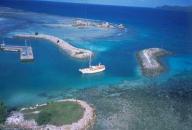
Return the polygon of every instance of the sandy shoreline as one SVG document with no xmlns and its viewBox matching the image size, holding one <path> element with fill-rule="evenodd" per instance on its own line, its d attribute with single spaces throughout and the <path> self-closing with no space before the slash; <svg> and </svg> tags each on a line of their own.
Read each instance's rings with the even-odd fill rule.
<svg viewBox="0 0 192 130">
<path fill-rule="evenodd" d="M 93 52 L 89 50 L 78 48 L 73 46 L 67 42 L 62 39 L 59 38 L 55 36 L 43 34 L 34 35 L 36 34 L 18 34 L 16 35 L 15 36 L 15 37 L 22 38 L 28 38 L 43 39 L 51 42 L 56 45 L 63 50 L 72 57 L 80 59 L 84 59 L 90 57 L 88 56 L 93 55 Z"/>
<path fill-rule="evenodd" d="M 7 118 L 6 123 L 7 126 L 19 128 L 23 129 L 42 130 L 48 130 L 46 129 L 55 130 L 85 130 L 92 126 L 94 122 L 96 117 L 95 110 L 94 108 L 93 108 L 87 103 L 85 101 L 73 99 L 66 99 L 62 100 L 55 101 L 57 102 L 74 102 L 78 104 L 84 109 L 84 113 L 82 118 L 78 120 L 78 121 L 71 124 L 59 126 L 55 126 L 50 124 L 39 126 L 38 125 L 35 120 L 25 120 L 22 111 L 28 109 L 33 110 L 40 106 L 46 105 L 47 104 L 37 105 L 33 107 L 27 108 L 23 108 L 18 112 L 13 112 L 12 115 Z"/>
</svg>

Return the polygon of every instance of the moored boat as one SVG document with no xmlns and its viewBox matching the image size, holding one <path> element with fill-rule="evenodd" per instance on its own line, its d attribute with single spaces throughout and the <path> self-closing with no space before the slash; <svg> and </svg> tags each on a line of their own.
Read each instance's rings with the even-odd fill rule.
<svg viewBox="0 0 192 130">
<path fill-rule="evenodd" d="M 101 72 L 105 70 L 105 65 L 99 64 L 94 66 L 90 66 L 87 68 L 79 69 L 80 72 L 84 74 L 89 74 Z"/>
<path fill-rule="evenodd" d="M 106 68 L 104 67 L 106 66 L 99 63 L 98 65 L 93 65 L 95 66 L 91 65 L 91 54 L 90 56 L 89 63 L 89 67 L 80 69 L 78 70 L 83 74 L 91 74 L 101 72 L 105 70 Z"/>
</svg>

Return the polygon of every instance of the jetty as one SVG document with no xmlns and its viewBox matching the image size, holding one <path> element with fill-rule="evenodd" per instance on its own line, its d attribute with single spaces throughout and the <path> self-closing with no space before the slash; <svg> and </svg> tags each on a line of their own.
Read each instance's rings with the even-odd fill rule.
<svg viewBox="0 0 192 130">
<path fill-rule="evenodd" d="M 171 53 L 165 50 L 166 49 L 156 48 L 150 48 L 142 50 L 137 53 L 137 57 L 141 66 L 142 71 L 145 76 L 151 76 L 149 77 L 159 75 L 161 72 L 165 71 L 165 68 L 161 63 L 159 59 L 159 58 L 168 54 L 169 54 Z"/>
<path fill-rule="evenodd" d="M 55 36 L 43 34 L 36 33 L 34 34 L 19 34 L 15 35 L 15 37 L 20 38 L 27 38 L 42 39 L 49 41 L 54 44 L 56 45 L 72 57 L 76 58 L 81 59 L 89 58 L 90 55 L 93 55 L 93 52 L 89 50 L 78 48 L 73 46 L 69 43 L 60 38 L 59 38 Z"/>
<path fill-rule="evenodd" d="M 33 54 L 32 47 L 30 46 L 20 46 L 6 45 L 5 43 L 1 43 L 3 44 L 0 44 L 0 50 L 3 51 L 16 52 L 20 52 L 20 60 L 23 61 L 30 61 L 34 59 Z"/>
</svg>

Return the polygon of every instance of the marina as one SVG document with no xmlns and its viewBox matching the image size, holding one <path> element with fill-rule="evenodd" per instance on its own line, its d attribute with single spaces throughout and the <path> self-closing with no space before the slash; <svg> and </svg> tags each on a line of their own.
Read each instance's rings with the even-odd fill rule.
<svg viewBox="0 0 192 130">
<path fill-rule="evenodd" d="M 1 108 L 0 117 L 4 119 L 0 121 L 0 129 L 35 129 L 68 130 L 72 129 L 77 130 L 144 130 L 192 130 L 192 67 L 192 31 L 190 30 L 192 13 L 185 11 L 174 11 L 155 8 L 158 2 L 147 3 L 141 7 L 130 7 L 107 5 L 102 4 L 112 4 L 112 1 L 103 0 L 100 5 L 81 4 L 41 1 L 43 0 L 28 1 L 24 0 L 16 1 L 0 0 L 0 7 L 0 46 L 0 104 Z M 29 61 L 29 56 L 30 50 L 36 60 Z M 87 104 L 94 109 L 90 109 L 83 104 L 79 104 L 79 99 Z M 144 8 L 146 4 L 150 4 L 154 8 Z M 26 58 L 29 62 L 22 62 L 21 57 Z M 6 44 L 2 44 L 3 39 Z M 24 44 L 26 39 L 28 44 Z M 118 1 L 118 5 L 122 2 Z"/>
<path fill-rule="evenodd" d="M 3 51 L 16 52 L 20 52 L 20 60 L 23 61 L 30 61 L 34 59 L 32 48 L 31 46 L 20 46 L 6 45 L 5 43 L 1 43 L 3 44 L 0 44 L 0 50 Z"/>
<path fill-rule="evenodd" d="M 42 34 L 18 34 L 16 35 L 15 36 L 15 37 L 20 38 L 27 38 L 42 39 L 49 41 L 54 44 L 56 45 L 72 57 L 79 59 L 85 59 L 89 57 L 89 55 L 91 55 L 94 53 L 89 50 L 84 49 L 75 47 L 73 46 L 69 43 L 65 41 L 64 40 L 52 35 Z"/>
</svg>

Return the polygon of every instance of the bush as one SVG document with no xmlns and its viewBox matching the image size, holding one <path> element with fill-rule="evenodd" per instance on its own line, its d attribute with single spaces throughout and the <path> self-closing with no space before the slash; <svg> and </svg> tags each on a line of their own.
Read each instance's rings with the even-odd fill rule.
<svg viewBox="0 0 192 130">
<path fill-rule="evenodd" d="M 3 124 L 5 122 L 7 115 L 7 108 L 4 103 L 0 101 L 0 124 Z"/>
<path fill-rule="evenodd" d="M 35 35 L 38 35 L 40 33 L 36 32 L 35 31 Z"/>
<path fill-rule="evenodd" d="M 46 111 L 41 111 L 38 116 L 36 122 L 37 120 L 38 125 L 44 125 L 48 124 L 51 120 L 52 116 L 52 114 Z"/>
</svg>

